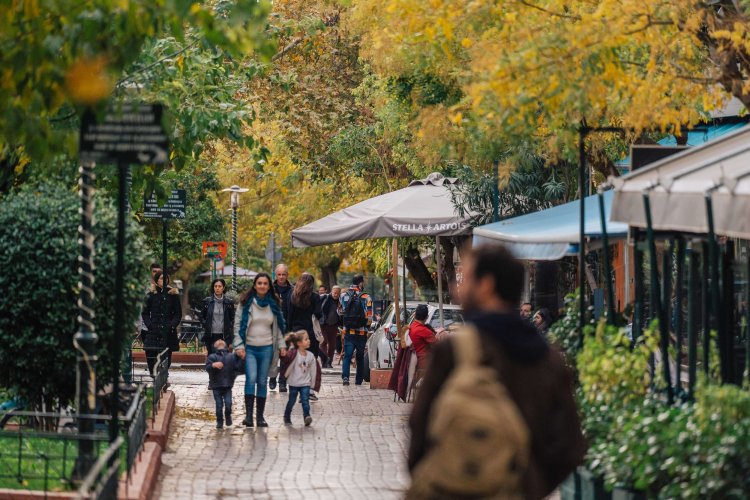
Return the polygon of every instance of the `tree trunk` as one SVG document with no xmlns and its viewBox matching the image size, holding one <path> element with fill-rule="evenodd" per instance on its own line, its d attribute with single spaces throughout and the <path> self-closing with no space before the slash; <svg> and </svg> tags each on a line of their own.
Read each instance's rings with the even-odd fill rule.
<svg viewBox="0 0 750 500">
<path fill-rule="evenodd" d="M 341 265 L 341 261 L 338 257 L 334 256 L 326 265 L 319 266 L 320 274 L 320 278 L 324 286 L 330 291 L 333 285 L 337 284 L 337 273 Z"/>
<path fill-rule="evenodd" d="M 422 259 L 419 250 L 413 246 L 406 251 L 405 260 L 406 267 L 411 275 L 415 280 L 420 290 L 429 290 L 434 291 L 436 288 L 436 284 L 429 270 Z"/>
<path fill-rule="evenodd" d="M 456 287 L 456 273 L 453 256 L 455 246 L 451 238 L 441 238 L 440 242 L 441 242 L 442 251 L 437 256 L 442 259 L 441 261 L 443 274 L 442 278 L 444 299 L 446 303 L 451 303 L 451 298 Z"/>
</svg>

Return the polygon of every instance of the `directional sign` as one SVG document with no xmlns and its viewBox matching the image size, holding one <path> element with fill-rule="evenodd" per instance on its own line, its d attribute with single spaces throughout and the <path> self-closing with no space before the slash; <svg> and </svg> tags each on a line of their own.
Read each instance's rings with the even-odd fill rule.
<svg viewBox="0 0 750 500">
<path fill-rule="evenodd" d="M 150 198 L 145 200 L 144 207 L 144 217 L 149 218 L 160 218 L 164 219 L 175 218 L 185 218 L 186 204 L 186 191 L 181 189 L 176 189 L 171 192 L 169 199 L 161 207 L 158 203 L 155 193 Z"/>
<path fill-rule="evenodd" d="M 202 254 L 206 257 L 211 257 L 213 256 L 208 254 L 213 254 L 221 256 L 222 259 L 226 259 L 227 253 L 227 243 L 224 241 L 203 241 L 202 244 Z"/>
<path fill-rule="evenodd" d="M 280 250 L 276 248 L 275 238 L 275 234 L 272 233 L 268 243 L 265 250 L 265 257 L 269 262 L 276 263 L 282 261 L 282 255 Z"/>
<path fill-rule="evenodd" d="M 135 104 L 109 110 L 99 121 L 93 112 L 89 111 L 84 114 L 81 125 L 79 154 L 82 161 L 92 161 L 100 163 L 113 163 L 122 162 L 130 164 L 165 164 L 168 159 L 168 138 L 163 129 L 161 122 L 163 111 L 162 105 Z"/>
</svg>

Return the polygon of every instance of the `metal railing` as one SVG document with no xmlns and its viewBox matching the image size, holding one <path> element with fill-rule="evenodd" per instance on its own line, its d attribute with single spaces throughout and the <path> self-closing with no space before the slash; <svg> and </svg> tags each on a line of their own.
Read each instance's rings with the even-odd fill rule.
<svg viewBox="0 0 750 500">
<path fill-rule="evenodd" d="M 120 436 L 112 443 L 111 443 L 104 453 L 100 455 L 96 462 L 84 479 L 78 491 L 78 499 L 107 500 L 117 500 L 120 459 L 120 450 L 124 442 L 123 438 Z"/>
<path fill-rule="evenodd" d="M 11 480 L 24 489 L 49 491 L 56 488 L 73 489 L 90 470 L 93 464 L 79 459 L 79 447 L 86 446 L 90 447 L 93 459 L 101 458 L 103 452 L 108 449 L 108 429 L 111 419 L 110 415 L 77 415 L 73 413 L 61 413 L 22 411 L 13 411 L 8 417 L 5 429 L 0 431 L 0 480 Z M 120 439 L 127 445 L 125 457 L 128 481 L 134 469 L 136 460 L 145 443 L 148 416 L 145 384 L 139 384 L 125 414 L 118 417 L 122 423 Z M 93 420 L 94 433 L 85 434 L 78 432 L 77 424 L 82 420 Z"/>
<path fill-rule="evenodd" d="M 160 404 L 161 394 L 165 391 L 168 377 L 169 367 L 168 348 L 159 353 L 155 367 L 155 372 L 153 382 L 152 416 L 152 420 L 155 420 Z"/>
</svg>

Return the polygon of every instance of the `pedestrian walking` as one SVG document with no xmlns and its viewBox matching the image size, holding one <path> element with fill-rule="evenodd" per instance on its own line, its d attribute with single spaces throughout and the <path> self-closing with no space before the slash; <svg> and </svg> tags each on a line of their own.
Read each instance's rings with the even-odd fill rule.
<svg viewBox="0 0 750 500">
<path fill-rule="evenodd" d="M 328 294 L 328 290 L 326 286 L 324 285 L 320 285 L 318 288 L 318 292 L 320 297 L 322 298 L 326 295 Z"/>
<path fill-rule="evenodd" d="M 364 350 L 366 346 L 367 334 L 372 321 L 373 313 L 373 304 L 369 295 L 364 292 L 364 275 L 354 275 L 352 284 L 345 294 L 341 295 L 340 310 L 344 331 L 344 359 L 342 369 L 342 379 L 344 387 L 349 385 L 350 371 L 352 355 L 355 354 L 356 366 L 355 385 L 362 385 L 364 378 Z"/>
<path fill-rule="evenodd" d="M 532 321 L 538 332 L 542 335 L 546 337 L 548 331 L 552 323 L 552 316 L 548 308 L 540 308 L 534 315 Z"/>
<path fill-rule="evenodd" d="M 290 324 L 289 329 L 293 331 L 303 330 L 307 332 L 310 339 L 310 351 L 316 358 L 320 357 L 320 347 L 319 342 L 315 335 L 313 324 L 313 316 L 319 321 L 321 320 L 321 302 L 320 297 L 314 287 L 314 277 L 310 274 L 305 272 L 301 275 L 296 284 L 292 293 L 290 302 L 289 317 Z M 310 399 L 315 402 L 318 399 L 315 393 L 311 392 Z"/>
<path fill-rule="evenodd" d="M 232 345 L 233 341 L 233 336 L 235 313 L 235 303 L 225 295 L 226 283 L 224 279 L 219 278 L 212 281 L 211 286 L 212 294 L 203 300 L 200 315 L 201 323 L 204 329 L 203 341 L 206 347 L 208 356 L 213 353 L 213 346 L 217 340 L 223 340 L 226 345 Z"/>
<path fill-rule="evenodd" d="M 288 384 L 289 396 L 284 415 L 284 424 L 291 425 L 291 413 L 296 403 L 298 394 L 301 401 L 305 426 L 309 426 L 312 422 L 309 400 L 312 389 L 319 391 L 321 382 L 321 370 L 319 362 L 309 350 L 311 339 L 306 331 L 301 330 L 287 335 L 287 344 L 292 346 L 282 360 L 282 368 Z"/>
<path fill-rule="evenodd" d="M 524 302 L 521 306 L 519 312 L 521 317 L 527 321 L 531 321 L 532 319 L 532 315 L 533 307 L 531 303 L 529 302 Z"/>
<path fill-rule="evenodd" d="M 411 438 L 408 461 L 413 483 L 406 498 L 456 498 L 461 497 L 542 499 L 552 493 L 583 459 L 585 446 L 573 396 L 573 378 L 560 353 L 549 345 L 515 310 L 521 296 L 524 274 L 523 267 L 504 247 L 484 246 L 476 249 L 463 258 L 464 282 L 459 292 L 467 323 L 465 328 L 445 341 L 435 344 L 431 360 L 416 397 L 409 423 Z"/>
<path fill-rule="evenodd" d="M 266 383 L 271 367 L 277 367 L 280 356 L 286 355 L 286 347 L 283 334 L 285 323 L 279 299 L 272 286 L 271 277 L 266 273 L 259 273 L 255 278 L 253 286 L 242 294 L 235 316 L 234 347 L 236 354 L 245 361 L 245 380 L 244 395 L 246 414 L 243 424 L 248 427 L 253 427 L 253 409 L 257 405 L 256 418 L 258 427 L 268 427 L 264 414 L 268 387 Z"/>
<path fill-rule="evenodd" d="M 141 316 L 146 329 L 144 333 L 144 350 L 146 354 L 147 366 L 151 375 L 155 377 L 154 368 L 158 354 L 167 348 L 168 367 L 171 366 L 172 352 L 179 350 L 177 331 L 182 315 L 178 289 L 169 286 L 169 276 L 157 271 L 154 275 L 154 283 L 150 288 Z M 162 293 L 164 285 L 166 288 L 166 294 Z"/>
<path fill-rule="evenodd" d="M 275 278 L 273 285 L 275 291 L 281 301 L 282 309 L 286 327 L 284 334 L 288 333 L 290 325 L 289 318 L 289 309 L 291 302 L 291 296 L 294 286 L 289 280 L 289 273 L 288 268 L 285 264 L 281 263 L 275 267 Z M 279 392 L 286 392 L 287 388 L 283 373 L 279 373 L 278 378 L 278 382 Z M 272 376 L 268 381 L 270 390 L 274 390 L 277 385 L 276 377 Z"/>
<path fill-rule="evenodd" d="M 337 338 L 339 331 L 340 317 L 338 313 L 339 301 L 341 294 L 341 287 L 338 285 L 334 285 L 331 290 L 331 294 L 327 294 L 322 297 L 321 309 L 322 315 L 321 328 L 324 339 L 321 349 L 326 355 L 328 361 L 324 365 L 325 368 L 332 368 L 332 362 L 334 358 Z"/>
<path fill-rule="evenodd" d="M 146 298 L 148 294 L 155 285 L 154 278 L 157 272 L 161 272 L 161 266 L 155 262 L 150 265 L 150 278 L 148 283 L 145 288 Z M 141 315 L 139 315 L 136 326 L 137 336 L 142 343 L 144 341 L 145 335 L 148 330 L 147 326 L 143 320 Z"/>
<path fill-rule="evenodd" d="M 228 352 L 226 342 L 222 339 L 217 339 L 212 346 L 212 352 L 207 357 L 206 366 L 209 376 L 209 387 L 213 392 L 216 408 L 216 429 L 222 429 L 225 423 L 227 427 L 233 426 L 232 415 L 232 390 L 237 373 L 244 367 L 241 359 L 233 353 Z"/>
</svg>

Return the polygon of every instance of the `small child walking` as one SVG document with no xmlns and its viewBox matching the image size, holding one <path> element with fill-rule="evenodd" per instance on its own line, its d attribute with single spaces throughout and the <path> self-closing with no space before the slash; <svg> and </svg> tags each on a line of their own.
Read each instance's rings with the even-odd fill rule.
<svg viewBox="0 0 750 500">
<path fill-rule="evenodd" d="M 226 343 L 222 340 L 218 340 L 213 344 L 214 352 L 207 357 L 206 364 L 206 369 L 209 374 L 209 389 L 212 389 L 216 407 L 216 429 L 223 429 L 225 422 L 227 427 L 233 424 L 231 415 L 232 407 L 232 389 L 237 373 L 241 369 L 242 361 L 233 353 L 228 352 Z"/>
<path fill-rule="evenodd" d="M 314 355 L 308 350 L 310 346 L 310 339 L 306 331 L 301 330 L 287 335 L 286 340 L 288 345 L 294 345 L 288 351 L 282 362 L 282 372 L 286 376 L 289 393 L 289 397 L 284 414 L 284 424 L 291 425 L 291 412 L 296 402 L 298 393 L 301 400 L 305 426 L 309 426 L 313 422 L 310 413 L 310 394 L 311 388 L 316 391 L 320 391 L 321 375 L 322 371 Z"/>
</svg>

